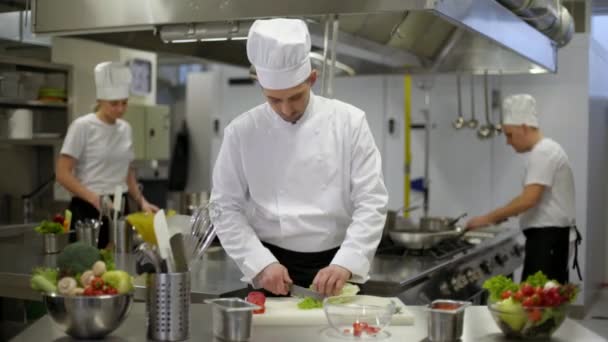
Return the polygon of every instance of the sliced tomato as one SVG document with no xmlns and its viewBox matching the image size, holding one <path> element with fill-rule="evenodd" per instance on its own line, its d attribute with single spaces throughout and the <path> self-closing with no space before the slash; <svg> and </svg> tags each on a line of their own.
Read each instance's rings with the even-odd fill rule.
<svg viewBox="0 0 608 342">
<path fill-rule="evenodd" d="M 357 337 L 361 336 L 364 330 L 361 324 L 362 323 L 356 322 L 354 323 L 353 324 L 353 335 Z"/>
<path fill-rule="evenodd" d="M 542 317 L 542 313 L 540 309 L 536 308 L 533 309 L 529 311 L 528 312 L 528 316 L 529 320 L 533 322 L 537 322 L 540 321 Z"/>
<path fill-rule="evenodd" d="M 378 333 L 381 329 L 378 327 L 373 326 L 369 325 L 365 330 L 367 334 L 374 335 Z"/>
<path fill-rule="evenodd" d="M 261 307 L 261 309 L 255 310 L 252 312 L 255 314 L 261 314 L 265 313 L 265 305 L 266 297 L 263 292 L 257 291 L 252 291 L 247 295 L 247 299 L 246 300 L 251 303 L 257 305 Z"/>
</svg>

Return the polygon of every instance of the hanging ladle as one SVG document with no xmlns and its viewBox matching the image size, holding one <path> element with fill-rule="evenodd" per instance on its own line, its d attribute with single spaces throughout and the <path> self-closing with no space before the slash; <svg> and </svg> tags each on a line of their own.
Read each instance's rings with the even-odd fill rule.
<svg viewBox="0 0 608 342">
<path fill-rule="evenodd" d="M 492 96 L 494 107 L 498 111 L 499 117 L 499 122 L 494 124 L 494 131 L 497 136 L 503 132 L 502 125 L 503 121 L 502 102 L 502 71 L 500 69 L 498 79 L 498 89 L 493 91 Z"/>
<path fill-rule="evenodd" d="M 485 124 L 481 126 L 478 130 L 477 134 L 480 139 L 486 139 L 491 137 L 493 133 L 494 127 L 489 118 L 490 114 L 490 106 L 488 92 L 488 75 L 487 70 L 484 75 L 484 85 L 485 119 Z"/>
<path fill-rule="evenodd" d="M 461 83 L 461 78 L 460 74 L 458 75 L 457 76 L 457 89 L 458 111 L 458 116 L 456 120 L 452 123 L 453 127 L 458 130 L 465 126 L 465 120 L 462 113 L 462 104 Z"/>
<path fill-rule="evenodd" d="M 475 92 L 474 79 L 475 75 L 471 74 L 470 84 L 471 100 L 471 117 L 467 122 L 467 126 L 471 129 L 476 129 L 478 125 L 478 120 L 476 119 L 475 108 Z"/>
</svg>

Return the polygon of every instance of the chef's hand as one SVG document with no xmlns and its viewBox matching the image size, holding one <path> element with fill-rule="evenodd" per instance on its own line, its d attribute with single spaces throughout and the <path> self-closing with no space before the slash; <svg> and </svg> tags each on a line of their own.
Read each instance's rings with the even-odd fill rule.
<svg viewBox="0 0 608 342">
<path fill-rule="evenodd" d="M 143 198 L 142 199 L 140 205 L 142 211 L 146 213 L 156 213 L 159 209 L 158 207 L 148 202 Z"/>
<path fill-rule="evenodd" d="M 255 281 L 256 285 L 259 286 L 276 295 L 287 295 L 289 291 L 290 286 L 293 282 L 289 276 L 288 271 L 284 266 L 277 262 L 271 264 L 267 266 L 256 276 Z"/>
<path fill-rule="evenodd" d="M 320 293 L 327 296 L 339 295 L 345 283 L 351 278 L 352 274 L 350 271 L 343 267 L 333 264 L 332 264 L 318 271 L 313 281 L 313 288 Z"/>
<path fill-rule="evenodd" d="M 484 227 L 493 224 L 493 222 L 485 215 L 481 216 L 474 217 L 468 221 L 466 225 L 466 229 L 471 230 L 472 230 Z"/>
</svg>

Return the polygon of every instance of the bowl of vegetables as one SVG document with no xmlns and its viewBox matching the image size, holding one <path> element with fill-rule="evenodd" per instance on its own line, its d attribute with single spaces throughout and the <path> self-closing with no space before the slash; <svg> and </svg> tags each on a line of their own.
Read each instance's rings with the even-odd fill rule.
<svg viewBox="0 0 608 342">
<path fill-rule="evenodd" d="M 33 289 L 42 292 L 43 300 L 49 315 L 56 325 L 67 334 L 75 338 L 84 339 L 91 339 L 102 338 L 118 328 L 128 315 L 132 301 L 133 283 L 132 278 L 127 272 L 115 269 L 112 253 L 108 251 L 101 250 L 81 242 L 76 242 L 65 247 L 59 255 L 57 261 L 59 268 L 39 268 L 35 269 L 31 278 L 31 285 Z"/>
<path fill-rule="evenodd" d="M 69 228 L 71 220 L 71 212 L 66 209 L 66 215 L 56 214 L 52 221 L 44 220 L 37 226 L 33 229 L 42 236 L 43 242 L 43 250 L 44 254 L 53 254 L 58 253 L 68 244 L 69 234 Z"/>
<path fill-rule="evenodd" d="M 510 279 L 501 275 L 488 279 L 483 286 L 488 290 L 490 295 L 488 307 L 493 318 L 502 332 L 509 338 L 530 339 L 537 339 L 550 338 L 565 320 L 570 303 L 574 301 L 578 290 L 576 286 L 572 284 L 562 285 L 555 281 L 550 281 L 541 271 L 528 277 L 524 283 L 516 284 Z"/>
<path fill-rule="evenodd" d="M 384 333 L 384 329 L 390 324 L 393 315 L 396 311 L 396 304 L 390 298 L 362 295 L 356 295 L 352 296 L 344 296 L 328 297 L 323 300 L 323 309 L 329 324 L 333 329 L 334 333 L 340 337 L 362 339 L 371 337 L 373 338 Z"/>
</svg>

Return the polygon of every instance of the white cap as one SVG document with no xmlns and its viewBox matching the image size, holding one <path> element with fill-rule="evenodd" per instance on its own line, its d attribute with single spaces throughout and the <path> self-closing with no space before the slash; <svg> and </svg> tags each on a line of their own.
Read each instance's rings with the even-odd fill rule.
<svg viewBox="0 0 608 342">
<path fill-rule="evenodd" d="M 531 127 L 539 127 L 539 125 L 536 107 L 536 101 L 530 94 L 517 94 L 506 97 L 503 103 L 503 113 L 504 117 L 503 121 L 503 125 L 520 125 L 524 124 Z"/>
<path fill-rule="evenodd" d="M 129 68 L 125 64 L 116 62 L 103 62 L 96 65 L 94 72 L 95 72 L 95 78 L 97 99 L 104 100 L 116 100 L 127 99 L 129 96 L 129 92 L 132 76 Z"/>
<path fill-rule="evenodd" d="M 255 68 L 258 80 L 263 88 L 275 90 L 287 89 L 299 85 L 309 77 L 312 69 L 309 55 L 311 48 L 310 34 L 306 25 L 301 19 L 280 19 L 256 20 L 250 28 L 247 44 L 247 53 L 249 60 Z"/>
</svg>

